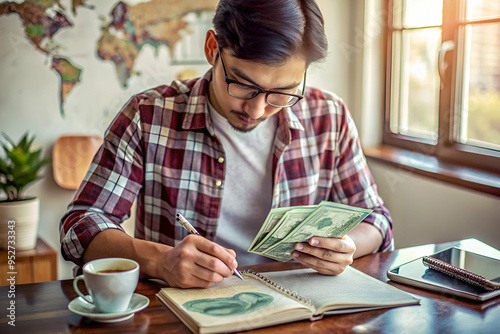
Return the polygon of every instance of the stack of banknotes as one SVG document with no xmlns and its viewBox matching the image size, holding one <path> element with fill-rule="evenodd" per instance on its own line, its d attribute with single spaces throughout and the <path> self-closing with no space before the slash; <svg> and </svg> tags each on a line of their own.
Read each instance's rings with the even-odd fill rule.
<svg viewBox="0 0 500 334">
<path fill-rule="evenodd" d="M 271 209 L 266 219 L 250 247 L 248 251 L 254 253 L 279 261 L 285 262 L 292 259 L 291 254 L 297 242 L 305 242 L 311 237 L 315 236 L 322 237 L 333 237 L 340 238 L 344 236 L 367 216 L 372 212 L 372 210 L 355 207 L 332 202 L 324 201 L 317 205 L 287 207 Z"/>
</svg>

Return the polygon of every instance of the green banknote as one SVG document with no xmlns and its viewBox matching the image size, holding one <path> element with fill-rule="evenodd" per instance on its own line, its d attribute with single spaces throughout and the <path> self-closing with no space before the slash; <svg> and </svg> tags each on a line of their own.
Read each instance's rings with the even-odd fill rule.
<svg viewBox="0 0 500 334">
<path fill-rule="evenodd" d="M 311 237 L 315 236 L 322 237 L 333 237 L 340 238 L 345 235 L 368 215 L 372 210 L 359 208 L 332 202 L 324 201 L 317 205 L 304 207 L 296 207 L 282 208 L 278 211 L 273 213 L 271 218 L 266 220 L 248 251 L 255 253 L 280 261 L 286 262 L 293 258 L 289 255 L 294 249 L 296 242 L 305 242 Z"/>
<path fill-rule="evenodd" d="M 291 208 L 287 207 L 277 208 L 271 209 L 267 217 L 257 235 L 254 239 L 252 243 L 249 248 L 249 251 L 251 251 L 262 242 L 262 241 L 268 234 L 277 224 L 283 216 Z"/>
<path fill-rule="evenodd" d="M 255 247 L 250 251 L 254 253 L 261 254 L 268 248 L 274 245 L 284 238 L 297 226 L 312 212 L 316 209 L 313 205 L 309 207 L 291 207 L 286 211 L 275 225 Z"/>
</svg>

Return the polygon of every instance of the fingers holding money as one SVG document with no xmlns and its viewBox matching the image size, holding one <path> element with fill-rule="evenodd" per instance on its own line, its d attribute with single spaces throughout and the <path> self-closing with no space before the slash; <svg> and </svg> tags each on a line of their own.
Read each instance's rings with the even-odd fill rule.
<svg viewBox="0 0 500 334">
<path fill-rule="evenodd" d="M 353 255 L 356 249 L 356 247 L 352 239 L 345 235 L 343 238 L 337 238 L 315 237 L 310 238 L 307 243 L 296 243 L 295 248 L 291 255 L 297 261 L 325 275 L 337 275 L 343 272 L 347 266 L 353 262 Z"/>
</svg>

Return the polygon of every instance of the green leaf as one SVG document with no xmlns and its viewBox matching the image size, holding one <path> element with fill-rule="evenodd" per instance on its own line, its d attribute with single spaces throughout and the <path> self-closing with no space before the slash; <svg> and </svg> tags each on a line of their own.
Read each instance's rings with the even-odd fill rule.
<svg viewBox="0 0 500 334">
<path fill-rule="evenodd" d="M 16 146 L 16 145 L 12 139 L 6 134 L 2 132 L 2 135 L 5 139 L 10 145 L 11 146 L 13 147 Z M 4 147 L 5 149 L 5 144 Z"/>
<path fill-rule="evenodd" d="M 0 157 L 0 190 L 6 193 L 10 200 L 21 199 L 23 190 L 31 183 L 41 178 L 39 172 L 42 167 L 50 161 L 47 159 L 42 159 L 42 149 L 30 150 L 36 136 L 30 137 L 27 131 L 22 137 L 17 144 L 6 134 L 2 132 L 3 138 L 0 138 L 2 143 L 3 149 L 5 153 L 5 158 Z"/>
</svg>

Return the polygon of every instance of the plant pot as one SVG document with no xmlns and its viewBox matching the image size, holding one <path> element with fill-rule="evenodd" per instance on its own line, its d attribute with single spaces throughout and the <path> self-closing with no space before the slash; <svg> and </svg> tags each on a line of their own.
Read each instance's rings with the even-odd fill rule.
<svg viewBox="0 0 500 334">
<path fill-rule="evenodd" d="M 7 250 L 17 250 L 15 251 L 29 250 L 35 248 L 37 240 L 39 219 L 39 198 L 30 198 L 32 199 L 19 200 L 21 201 L 0 202 L 0 248 Z"/>
</svg>

